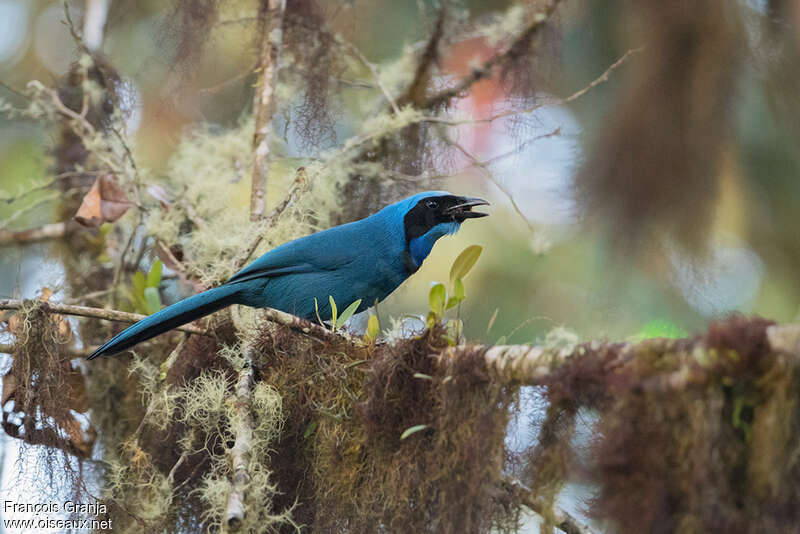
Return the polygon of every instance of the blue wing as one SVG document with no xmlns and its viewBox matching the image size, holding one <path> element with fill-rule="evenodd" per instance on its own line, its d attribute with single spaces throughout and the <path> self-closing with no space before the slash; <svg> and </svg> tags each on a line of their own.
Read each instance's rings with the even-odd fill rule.
<svg viewBox="0 0 800 534">
<path fill-rule="evenodd" d="M 263 255 L 233 275 L 226 283 L 236 283 L 261 278 L 269 278 L 293 274 L 299 274 L 332 271 L 345 267 L 356 259 L 355 247 L 342 245 L 352 244 L 353 234 L 358 230 L 350 225 L 344 225 L 313 234 L 279 246 Z"/>
</svg>

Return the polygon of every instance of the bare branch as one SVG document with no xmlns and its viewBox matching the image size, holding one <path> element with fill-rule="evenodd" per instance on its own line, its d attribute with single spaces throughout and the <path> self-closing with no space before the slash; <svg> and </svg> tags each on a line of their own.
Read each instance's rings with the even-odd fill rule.
<svg viewBox="0 0 800 534">
<path fill-rule="evenodd" d="M 95 308 L 82 306 L 42 302 L 41 307 L 45 312 L 57 314 L 93 318 L 126 323 L 134 323 L 148 316 L 139 314 L 107 309 Z M 0 299 L 0 310 L 20 310 L 24 305 L 26 301 L 14 299 Z M 190 324 L 175 328 L 178 330 L 195 334 L 207 336 L 211 335 L 206 329 Z"/>
<path fill-rule="evenodd" d="M 269 0 L 267 18 L 262 31 L 258 65 L 257 70 L 259 74 L 254 99 L 255 129 L 253 143 L 253 170 L 250 205 L 250 217 L 253 222 L 262 219 L 266 212 L 266 195 L 270 158 L 269 137 L 272 119 L 276 108 L 275 99 L 275 86 L 277 79 L 279 54 L 282 43 L 282 26 L 287 0 Z"/>
</svg>

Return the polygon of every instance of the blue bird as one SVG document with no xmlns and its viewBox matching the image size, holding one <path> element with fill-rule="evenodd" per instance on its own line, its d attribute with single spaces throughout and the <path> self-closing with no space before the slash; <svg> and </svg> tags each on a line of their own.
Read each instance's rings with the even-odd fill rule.
<svg viewBox="0 0 800 534">
<path fill-rule="evenodd" d="M 444 191 L 430 191 L 417 194 L 385 207 L 371 216 L 309 235 L 281 245 L 263 255 L 235 274 L 224 284 L 180 301 L 132 325 L 115 336 L 92 353 L 89 359 L 118 353 L 138 343 L 233 304 L 274 308 L 312 321 L 316 316 L 315 298 L 319 308 L 319 315 L 324 321 L 331 318 L 329 295 L 344 307 L 361 298 L 357 313 L 385 298 L 419 268 L 439 237 L 456 233 L 465 219 L 482 217 L 488 214 L 471 211 L 474 206 L 489 205 L 482 199 L 457 196 Z"/>
</svg>

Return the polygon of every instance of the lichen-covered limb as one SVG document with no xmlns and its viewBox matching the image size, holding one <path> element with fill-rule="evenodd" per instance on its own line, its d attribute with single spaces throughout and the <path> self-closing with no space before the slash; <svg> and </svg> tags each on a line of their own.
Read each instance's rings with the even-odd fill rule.
<svg viewBox="0 0 800 534">
<path fill-rule="evenodd" d="M 250 353 L 251 349 L 247 349 L 244 366 L 239 373 L 235 395 L 235 404 L 236 416 L 233 430 L 235 438 L 234 446 L 229 450 L 232 471 L 231 488 L 228 498 L 225 515 L 225 524 L 232 529 L 236 529 L 242 524 L 245 514 L 245 489 L 250 480 L 249 468 L 252 448 L 254 422 L 252 412 L 253 396 L 253 368 Z"/>
<path fill-rule="evenodd" d="M 251 193 L 250 214 L 251 220 L 256 221 L 262 219 L 266 213 L 266 194 L 270 155 L 269 140 L 272 118 L 276 109 L 275 100 L 275 87 L 277 79 L 279 54 L 282 43 L 282 26 L 287 0 L 269 0 L 265 23 L 262 30 L 258 67 L 258 79 L 254 99 L 255 129 L 253 143 L 253 169 Z"/>
</svg>

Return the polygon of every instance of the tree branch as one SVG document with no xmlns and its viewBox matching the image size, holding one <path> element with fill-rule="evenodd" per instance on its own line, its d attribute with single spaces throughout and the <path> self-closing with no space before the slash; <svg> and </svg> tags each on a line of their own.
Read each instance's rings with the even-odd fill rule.
<svg viewBox="0 0 800 534">
<path fill-rule="evenodd" d="M 445 104 L 468 89 L 475 83 L 492 75 L 495 69 L 518 57 L 520 53 L 519 46 L 532 38 L 544 27 L 559 4 L 561 0 L 551 0 L 545 7 L 543 12 L 538 14 L 529 26 L 513 40 L 506 45 L 502 50 L 474 69 L 466 76 L 453 86 L 438 92 L 426 98 L 421 107 L 427 109 L 436 108 Z"/>
<path fill-rule="evenodd" d="M 533 491 L 518 480 L 514 480 L 507 478 L 502 481 L 502 487 L 512 499 L 522 504 L 541 517 L 549 517 L 552 524 L 566 534 L 592 534 L 593 531 L 587 526 L 557 506 L 553 506 L 550 511 L 543 501 L 535 496 Z"/>
<path fill-rule="evenodd" d="M 254 422 L 252 413 L 253 376 L 253 370 L 251 350 L 249 346 L 245 351 L 245 363 L 239 373 L 236 389 L 235 404 L 236 415 L 234 429 L 235 442 L 229 453 L 232 468 L 231 487 L 226 507 L 225 520 L 228 527 L 235 531 L 241 526 L 245 515 L 245 489 L 250 480 L 249 468 L 250 464 Z"/>
<path fill-rule="evenodd" d="M 148 316 L 138 314 L 106 309 L 88 307 L 82 306 L 42 302 L 41 306 L 45 312 L 50 313 L 100 319 L 128 323 L 134 323 Z M 288 313 L 266 307 L 263 311 L 264 318 L 271 322 L 285 326 L 300 333 L 322 340 L 332 340 L 346 337 L 339 333 L 333 332 L 324 327 Z M 26 301 L 15 299 L 0 299 L 0 310 L 19 310 L 24 306 Z M 211 336 L 207 329 L 189 324 L 175 328 L 175 330 L 206 336 Z"/>
<path fill-rule="evenodd" d="M 262 219 L 266 212 L 266 195 L 270 158 L 269 136 L 272 118 L 276 109 L 275 100 L 275 87 L 277 80 L 279 54 L 282 43 L 282 26 L 287 0 L 268 0 L 268 11 L 261 37 L 261 44 L 257 69 L 259 73 L 254 99 L 255 129 L 253 143 L 253 168 L 250 209 L 250 217 L 253 222 Z"/>
<path fill-rule="evenodd" d="M 63 222 L 47 224 L 36 228 L 18 231 L 13 231 L 0 229 L 0 246 L 8 245 L 29 243 L 64 237 L 69 233 L 76 229 L 75 225 Z"/>
<path fill-rule="evenodd" d="M 410 104 L 417 108 L 425 105 L 425 95 L 430 81 L 432 68 L 437 61 L 439 56 L 439 45 L 444 35 L 444 24 L 447 14 L 448 3 L 445 0 L 440 7 L 437 19 L 428 41 L 417 65 L 413 79 L 406 92 L 401 99 L 401 105 Z"/>
<path fill-rule="evenodd" d="M 45 312 L 57 314 L 93 318 L 126 323 L 134 323 L 148 316 L 138 314 L 106 309 L 46 302 L 41 302 L 40 305 Z M 26 301 L 14 299 L 0 299 L 0 310 L 19 310 L 25 305 Z M 175 328 L 178 330 L 199 335 L 209 336 L 208 331 L 204 328 L 189 324 Z"/>
</svg>

